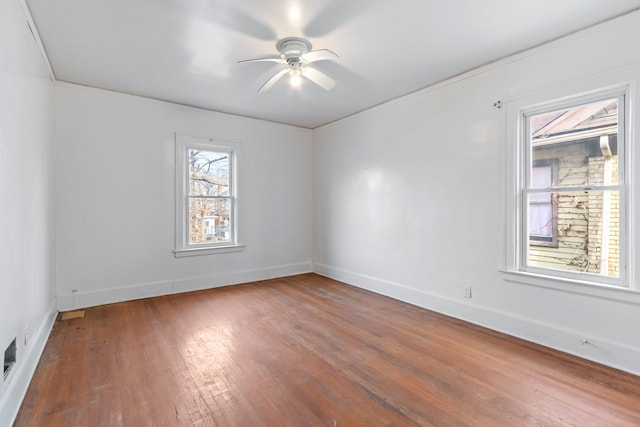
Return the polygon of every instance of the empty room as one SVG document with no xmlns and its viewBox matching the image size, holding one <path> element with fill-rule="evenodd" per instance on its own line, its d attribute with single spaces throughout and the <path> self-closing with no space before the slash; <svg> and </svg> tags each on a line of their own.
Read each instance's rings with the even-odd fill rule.
<svg viewBox="0 0 640 427">
<path fill-rule="evenodd" d="M 0 387 L 0 426 L 640 426 L 640 419 L 640 138 L 640 0 L 453 0 L 343 0 L 153 0 L 0 0 L 0 353 L 5 361 Z"/>
</svg>

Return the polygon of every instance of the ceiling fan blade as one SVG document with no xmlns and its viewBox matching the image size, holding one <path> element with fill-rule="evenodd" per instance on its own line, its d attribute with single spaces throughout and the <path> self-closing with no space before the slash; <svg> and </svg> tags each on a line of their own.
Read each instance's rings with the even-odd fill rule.
<svg viewBox="0 0 640 427">
<path fill-rule="evenodd" d="M 260 93 L 264 92 L 268 90 L 281 78 L 290 71 L 287 69 L 283 69 L 277 73 L 272 77 L 259 89 L 258 93 Z"/>
<path fill-rule="evenodd" d="M 279 57 L 273 57 L 257 58 L 238 61 L 236 62 L 239 63 L 262 62 L 271 62 L 282 63 L 286 63 L 286 61 L 282 59 L 282 58 L 278 56 Z"/>
<path fill-rule="evenodd" d="M 230 6 L 233 2 L 228 2 L 229 6 L 220 7 L 217 1 L 214 6 L 211 2 L 202 2 L 213 11 L 212 18 L 218 21 L 223 27 L 230 28 L 238 32 L 261 40 L 268 41 L 273 40 L 276 36 L 276 32 L 266 24 L 241 11 Z"/>
<path fill-rule="evenodd" d="M 326 4 L 304 29 L 303 32 L 306 37 L 315 38 L 323 37 L 347 24 L 350 21 L 358 17 L 363 16 L 367 9 L 373 8 L 376 4 L 382 4 L 386 2 L 379 0 L 351 0 L 347 1 L 331 0 L 331 1 L 322 2 Z"/>
<path fill-rule="evenodd" d="M 328 49 L 322 49 L 318 50 L 311 51 L 301 56 L 301 57 L 305 62 L 309 63 L 322 60 L 334 60 L 338 58 L 338 55 L 332 51 Z"/>
<path fill-rule="evenodd" d="M 303 67 L 301 70 L 302 75 L 310 80 L 324 89 L 328 91 L 334 87 L 336 83 L 332 78 L 314 68 L 308 67 Z"/>
</svg>

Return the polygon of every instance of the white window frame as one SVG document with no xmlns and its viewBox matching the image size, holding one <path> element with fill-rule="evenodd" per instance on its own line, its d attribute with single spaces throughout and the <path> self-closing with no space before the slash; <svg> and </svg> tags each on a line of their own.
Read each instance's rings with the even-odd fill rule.
<svg viewBox="0 0 640 427">
<path fill-rule="evenodd" d="M 238 213 L 239 209 L 238 196 L 238 172 L 241 156 L 241 142 L 202 136 L 176 133 L 175 142 L 175 189 L 176 199 L 175 222 L 175 248 L 174 253 L 175 257 L 180 257 L 235 252 L 241 251 L 244 247 L 239 240 Z M 191 148 L 206 151 L 228 152 L 230 156 L 230 175 L 229 196 L 231 203 L 231 237 L 230 242 L 193 245 L 189 245 L 188 206 L 189 161 L 188 152 Z"/>
<path fill-rule="evenodd" d="M 637 176 L 631 167 L 634 158 L 637 163 L 638 150 L 632 134 L 634 116 L 632 110 L 638 89 L 634 81 L 638 74 L 628 69 L 594 78 L 574 82 L 517 98 L 509 99 L 505 101 L 506 123 L 506 220 L 505 263 L 501 271 L 505 280 L 509 282 L 555 289 L 617 300 L 640 302 L 640 287 L 635 281 L 635 266 L 638 260 L 634 249 L 639 241 L 634 232 L 637 225 L 634 220 L 635 200 L 632 189 Z M 528 138 L 524 119 L 525 115 L 576 105 L 619 95 L 624 95 L 624 124 L 619 124 L 618 146 L 624 144 L 618 161 L 624 181 L 620 196 L 620 211 L 626 222 L 623 226 L 626 231 L 621 236 L 620 278 L 609 278 L 595 274 L 567 272 L 548 268 L 534 268 L 526 266 L 526 241 L 524 233 L 528 233 L 525 221 L 526 204 L 523 198 L 523 188 L 527 178 L 528 144 L 524 138 Z"/>
</svg>

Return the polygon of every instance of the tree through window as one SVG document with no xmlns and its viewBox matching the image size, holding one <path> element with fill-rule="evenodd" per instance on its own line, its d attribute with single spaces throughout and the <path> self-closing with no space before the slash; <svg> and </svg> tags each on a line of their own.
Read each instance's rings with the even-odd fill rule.
<svg viewBox="0 0 640 427">
<path fill-rule="evenodd" d="M 228 249 L 232 247 L 239 247 L 237 243 L 237 169 L 240 143 L 215 140 L 210 138 L 182 135 L 176 135 L 176 195 L 177 199 L 176 218 L 176 254 L 192 252 L 204 253 L 201 250 Z"/>
<path fill-rule="evenodd" d="M 198 245 L 212 243 L 230 243 L 232 238 L 231 221 L 231 208 L 232 202 L 230 190 L 230 161 L 231 153 L 222 151 L 207 151 L 199 149 L 188 149 L 189 168 L 188 221 L 189 225 L 188 232 L 189 245 Z"/>
</svg>

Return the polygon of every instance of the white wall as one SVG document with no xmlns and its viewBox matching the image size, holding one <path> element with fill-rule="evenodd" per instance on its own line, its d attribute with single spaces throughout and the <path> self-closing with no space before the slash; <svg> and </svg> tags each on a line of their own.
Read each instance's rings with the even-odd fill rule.
<svg viewBox="0 0 640 427">
<path fill-rule="evenodd" d="M 19 1 L 0 1 L 0 357 L 4 357 L 4 351 L 15 337 L 17 344 L 16 365 L 5 380 L 0 375 L 0 425 L 10 425 L 18 409 L 54 319 L 54 226 L 53 115 L 53 86 L 38 47 L 29 30 Z"/>
<path fill-rule="evenodd" d="M 507 145 L 505 108 L 495 109 L 492 103 L 501 99 L 508 106 L 515 99 L 605 74 L 614 69 L 624 69 L 640 81 L 640 50 L 631 47 L 640 37 L 640 14 L 634 14 L 490 65 L 314 131 L 313 147 L 314 181 L 314 271 L 394 297 L 636 373 L 640 373 L 640 294 L 599 290 L 585 296 L 579 287 L 560 291 L 545 283 L 534 286 L 506 281 L 507 276 L 500 273 L 506 262 L 506 209 Z M 640 115 L 635 110 L 632 123 L 636 130 L 633 142 L 637 146 Z M 639 173 L 631 187 L 640 202 Z M 472 286 L 472 299 L 464 299 L 464 286 Z M 639 150 L 635 147 L 634 165 L 640 164 Z M 637 250 L 633 262 L 640 267 Z M 635 102 L 640 99 L 636 85 Z M 633 238 L 640 251 L 636 234 Z M 581 344 L 586 337 L 591 343 Z"/>
<path fill-rule="evenodd" d="M 55 88 L 57 175 L 57 285 L 59 308 L 65 309 L 262 279 L 311 271 L 311 132 L 303 129 L 196 109 L 117 93 L 58 83 Z M 240 240 L 246 246 L 243 252 L 181 258 L 174 258 L 175 173 L 174 156 L 175 132 L 186 133 L 240 141 L 242 145 L 242 163 L 239 168 Z"/>
</svg>

